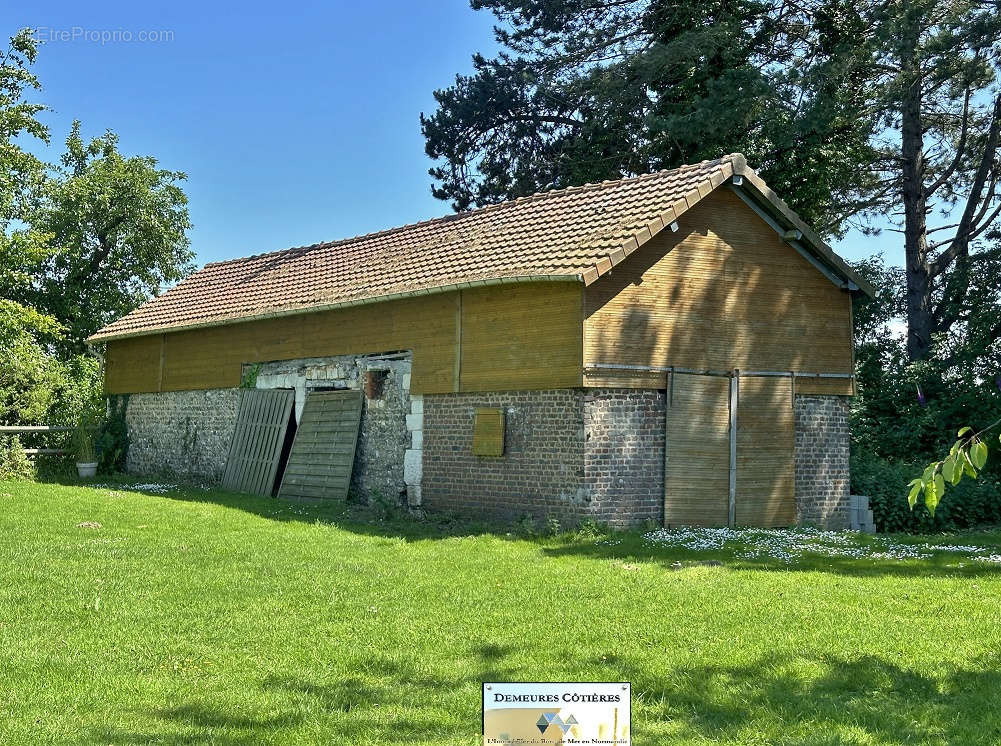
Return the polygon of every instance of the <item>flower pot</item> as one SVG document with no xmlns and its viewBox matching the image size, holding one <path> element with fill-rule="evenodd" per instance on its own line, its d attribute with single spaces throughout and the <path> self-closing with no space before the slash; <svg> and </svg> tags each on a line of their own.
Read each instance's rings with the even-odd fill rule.
<svg viewBox="0 0 1001 746">
<path fill-rule="evenodd" d="M 76 465 L 79 477 L 82 478 L 93 478 L 96 474 L 98 464 L 95 462 L 85 463 L 77 462 Z"/>
</svg>

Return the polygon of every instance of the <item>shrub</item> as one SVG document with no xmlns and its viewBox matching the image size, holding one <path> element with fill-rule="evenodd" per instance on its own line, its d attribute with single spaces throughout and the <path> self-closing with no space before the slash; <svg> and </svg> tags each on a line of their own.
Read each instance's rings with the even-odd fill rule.
<svg viewBox="0 0 1001 746">
<path fill-rule="evenodd" d="M 34 468 L 17 436 L 0 436 L 0 480 L 29 480 L 34 478 Z"/>
<path fill-rule="evenodd" d="M 949 488 L 946 498 L 940 503 L 933 518 L 920 501 L 912 511 L 907 504 L 908 482 L 921 473 L 925 465 L 919 465 L 888 461 L 870 454 L 853 454 L 851 466 L 852 494 L 868 495 L 877 530 L 884 532 L 908 532 L 912 533 L 950 531 L 1001 522 L 1001 485 L 992 475 L 984 475 L 978 480 L 965 480 L 958 486 Z"/>
<path fill-rule="evenodd" d="M 128 402 L 128 395 L 110 396 L 108 407 L 108 417 L 101 425 L 98 431 L 96 441 L 99 470 L 102 474 L 124 473 L 126 469 L 128 451 L 130 443 L 125 415 Z"/>
</svg>

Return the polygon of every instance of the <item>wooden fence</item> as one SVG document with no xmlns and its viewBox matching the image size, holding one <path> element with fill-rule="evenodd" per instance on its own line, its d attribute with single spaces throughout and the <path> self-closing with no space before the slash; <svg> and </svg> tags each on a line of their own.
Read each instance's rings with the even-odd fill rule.
<svg viewBox="0 0 1001 746">
<path fill-rule="evenodd" d="M 46 425 L 24 426 L 14 426 L 0 425 L 0 434 L 19 434 L 42 433 L 66 432 L 74 430 L 75 426 L 54 426 Z M 29 456 L 52 455 L 62 455 L 68 452 L 66 449 L 50 448 L 25 448 L 24 452 Z"/>
</svg>

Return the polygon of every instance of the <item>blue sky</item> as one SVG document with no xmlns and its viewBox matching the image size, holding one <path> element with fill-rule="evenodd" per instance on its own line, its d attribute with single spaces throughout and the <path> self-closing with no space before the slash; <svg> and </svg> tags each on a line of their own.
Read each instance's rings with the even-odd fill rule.
<svg viewBox="0 0 1001 746">
<path fill-rule="evenodd" d="M 241 3 L 175 2 L 167 6 L 130 2 L 36 2 L 8 17 L 7 37 L 23 26 L 36 27 L 44 40 L 35 69 L 44 86 L 37 98 L 53 109 L 43 117 L 50 128 L 54 147 L 46 156 L 55 161 L 73 119 L 82 119 L 85 137 L 116 130 L 122 152 L 157 156 L 163 167 L 186 172 L 192 222 L 191 241 L 199 263 L 350 236 L 445 214 L 450 208 L 430 195 L 429 161 L 419 129 L 419 113 L 434 110 L 433 89 L 447 86 L 457 73 L 470 72 L 472 53 L 493 51 L 492 15 L 471 11 L 466 0 L 301 3 L 265 4 L 250 0 Z M 856 258 L 889 248 L 888 257 L 897 260 L 899 240 L 893 235 L 873 239 L 853 235 L 836 247 L 847 257 Z M 166 31 L 161 41 L 100 41 L 101 33 L 132 33 Z M 57 40 L 62 32 L 78 38 Z"/>
</svg>

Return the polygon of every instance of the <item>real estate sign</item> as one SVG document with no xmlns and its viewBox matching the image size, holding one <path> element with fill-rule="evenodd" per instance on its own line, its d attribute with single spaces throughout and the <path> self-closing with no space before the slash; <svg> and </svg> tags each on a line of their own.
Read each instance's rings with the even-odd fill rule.
<svg viewBox="0 0 1001 746">
<path fill-rule="evenodd" d="M 483 687 L 483 746 L 540 746 L 550 744 L 611 744 L 626 746 L 630 745 L 630 684 L 626 682 L 607 683 L 501 682 L 484 682 Z"/>
</svg>

